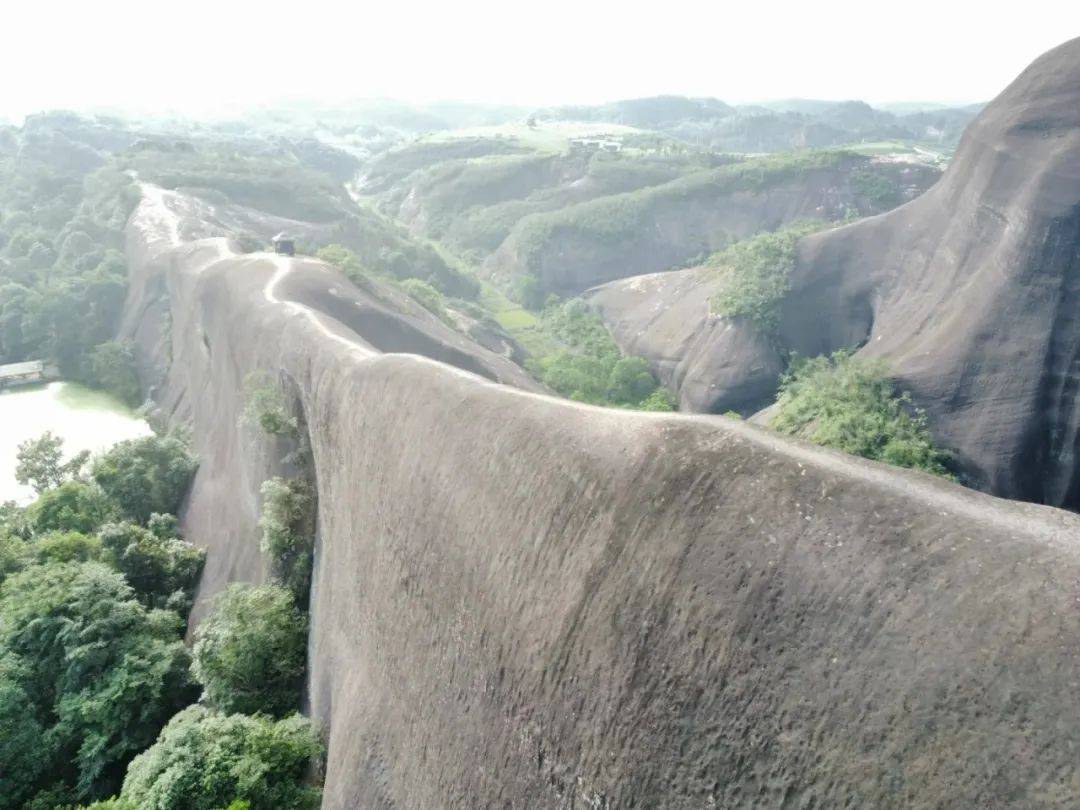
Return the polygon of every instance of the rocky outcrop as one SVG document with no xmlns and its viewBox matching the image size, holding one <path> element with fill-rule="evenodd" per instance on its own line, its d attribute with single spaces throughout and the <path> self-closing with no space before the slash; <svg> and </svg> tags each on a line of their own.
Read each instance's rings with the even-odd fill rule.
<svg viewBox="0 0 1080 810">
<path fill-rule="evenodd" d="M 1074 40 L 1041 57 L 986 109 L 965 135 L 955 161 L 940 184 L 916 202 L 883 218 L 804 241 L 784 314 L 781 340 L 799 352 L 810 353 L 866 342 L 865 354 L 887 358 L 897 378 L 927 411 L 939 440 L 954 451 L 974 482 L 998 494 L 1080 509 L 1080 319 L 1076 316 L 1080 301 L 1080 40 Z"/>
<path fill-rule="evenodd" d="M 711 313 L 709 301 L 722 287 L 722 281 L 714 268 L 700 267 L 686 270 L 637 276 L 597 287 L 583 296 L 600 315 L 619 346 L 627 354 L 645 358 L 662 384 L 678 394 L 679 410 L 702 413 L 734 411 L 748 416 L 773 399 L 784 362 L 773 341 L 746 321 L 725 319 Z"/>
<path fill-rule="evenodd" d="M 787 807 L 1063 807 L 1080 803 L 1077 657 L 1080 652 L 1080 517 L 1047 508 L 1005 502 L 931 478 L 816 449 L 732 420 L 599 409 L 534 394 L 514 367 L 424 316 L 355 287 L 316 261 L 232 253 L 224 238 L 180 243 L 199 231 L 185 222 L 180 199 L 149 193 L 130 225 L 129 250 L 134 276 L 124 331 L 137 340 L 144 369 L 161 371 L 154 393 L 163 413 L 190 427 L 201 463 L 183 518 L 188 537 L 209 549 L 196 622 L 208 596 L 232 580 L 260 581 L 266 572 L 257 547 L 258 486 L 274 470 L 282 448 L 241 421 L 242 381 L 253 370 L 279 378 L 309 437 L 316 477 L 319 520 L 311 611 L 309 706 L 329 739 L 325 808 Z"/>
<path fill-rule="evenodd" d="M 1080 303 L 1080 40 L 1072 40 L 1038 59 L 984 111 L 964 136 L 958 155 L 941 181 L 923 196 L 891 213 L 803 239 L 782 313 L 776 348 L 809 356 L 862 345 L 861 354 L 886 358 L 899 384 L 927 411 L 938 441 L 953 450 L 969 482 L 1000 495 L 1080 508 L 1080 321 L 1075 314 Z M 674 274 L 654 293 L 657 311 L 677 301 L 688 320 L 677 339 L 669 339 L 665 320 L 642 311 L 627 282 L 594 294 L 619 342 L 653 358 L 654 365 L 691 369 L 672 383 L 713 391 L 712 397 L 683 396 L 686 405 L 712 410 L 743 406 L 741 389 L 764 386 L 761 357 L 745 334 L 718 342 L 713 336 L 747 325 L 724 325 L 708 314 L 708 283 L 686 292 L 687 281 Z"/>
</svg>

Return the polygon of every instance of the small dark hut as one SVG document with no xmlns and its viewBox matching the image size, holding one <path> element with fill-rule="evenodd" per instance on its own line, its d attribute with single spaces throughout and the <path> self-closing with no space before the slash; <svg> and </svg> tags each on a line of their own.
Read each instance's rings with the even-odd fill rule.
<svg viewBox="0 0 1080 810">
<path fill-rule="evenodd" d="M 290 256 L 295 256 L 295 240 L 290 236 L 283 232 L 275 236 L 272 240 L 273 248 L 275 253 Z"/>
</svg>

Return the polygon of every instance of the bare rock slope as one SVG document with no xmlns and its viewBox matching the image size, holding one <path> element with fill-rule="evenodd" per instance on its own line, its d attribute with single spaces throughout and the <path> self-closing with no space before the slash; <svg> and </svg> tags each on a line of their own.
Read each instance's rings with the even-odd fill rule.
<svg viewBox="0 0 1080 810">
<path fill-rule="evenodd" d="M 1002 501 L 943 482 L 806 446 L 727 419 L 601 410 L 534 394 L 510 363 L 463 340 L 424 314 L 358 289 L 316 261 L 231 253 L 226 239 L 194 240 L 183 198 L 148 191 L 128 232 L 134 282 L 126 322 L 163 411 L 189 426 L 202 462 L 183 518 L 190 538 L 209 549 L 196 622 L 209 596 L 231 581 L 261 581 L 266 573 L 257 542 L 258 486 L 275 471 L 281 448 L 241 422 L 243 377 L 255 370 L 280 378 L 309 435 L 317 480 L 319 523 L 311 612 L 309 707 L 329 738 L 326 808 L 979 807 L 1053 808 L 1080 803 L 1078 655 L 1080 651 L 1080 517 L 1052 509 Z"/>
<path fill-rule="evenodd" d="M 630 280 L 602 287 L 592 294 L 619 341 L 627 349 L 650 357 L 672 385 L 683 388 L 682 404 L 698 410 L 722 410 L 766 405 L 785 349 L 812 355 L 863 345 L 862 354 L 887 358 L 898 381 L 929 414 L 938 441 L 955 451 L 971 481 L 1000 495 L 1080 508 L 1080 317 L 1080 40 L 1072 40 L 1038 59 L 978 117 L 964 136 L 956 158 L 940 182 L 919 198 L 893 212 L 803 239 L 773 352 L 754 342 L 749 324 L 720 322 L 708 313 L 708 298 L 716 287 L 706 279 L 690 285 L 691 271 L 664 277 L 645 301 Z M 672 308 L 683 313 L 679 329 L 672 331 Z M 756 404 L 747 392 L 764 395 Z"/>
</svg>

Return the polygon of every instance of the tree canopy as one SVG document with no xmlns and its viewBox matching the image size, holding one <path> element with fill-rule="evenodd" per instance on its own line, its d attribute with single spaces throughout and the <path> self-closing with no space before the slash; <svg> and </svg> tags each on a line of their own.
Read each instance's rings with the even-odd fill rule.
<svg viewBox="0 0 1080 810">
<path fill-rule="evenodd" d="M 193 650 L 195 678 L 204 686 L 204 701 L 223 712 L 266 713 L 279 717 L 298 708 L 306 667 L 307 620 L 297 608 L 289 591 L 274 585 L 256 587 L 234 584 L 217 597 L 213 612 L 197 629 Z"/>
<path fill-rule="evenodd" d="M 196 460 L 182 440 L 175 436 L 153 436 L 119 442 L 94 462 L 91 471 L 93 479 L 111 501 L 115 503 L 124 516 L 144 525 L 153 513 L 176 513 L 197 466 Z"/>
<path fill-rule="evenodd" d="M 175 612 L 143 608 L 121 574 L 96 561 L 33 566 L 6 579 L 0 592 L 0 660 L 4 662 L 0 693 L 8 702 L 0 707 L 0 718 L 5 718 L 4 740 L 22 740 L 17 750 L 6 750 L 2 771 L 10 773 L 8 755 L 18 760 L 33 750 L 33 762 L 16 772 L 20 784 L 0 792 L 0 807 L 19 807 L 32 791 L 59 782 L 73 785 L 79 797 L 94 797 L 117 787 L 128 757 L 150 745 L 165 720 L 197 695 L 189 672 L 189 658 L 182 642 L 183 622 Z M 28 750 L 20 746 L 37 740 Z"/>
</svg>

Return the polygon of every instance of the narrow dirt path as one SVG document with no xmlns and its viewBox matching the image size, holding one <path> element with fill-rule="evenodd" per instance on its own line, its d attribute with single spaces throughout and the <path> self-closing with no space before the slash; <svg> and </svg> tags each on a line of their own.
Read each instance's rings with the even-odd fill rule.
<svg viewBox="0 0 1080 810">
<path fill-rule="evenodd" d="M 263 292 L 265 300 L 272 304 L 283 306 L 296 313 L 305 317 L 319 330 L 322 335 L 343 345 L 352 351 L 364 357 L 372 357 L 377 353 L 366 348 L 329 328 L 320 318 L 317 312 L 303 305 L 296 302 L 279 298 L 277 294 L 277 287 L 292 269 L 293 259 L 275 254 L 267 254 L 258 258 L 270 263 L 274 267 L 275 271 L 265 286 Z"/>
<path fill-rule="evenodd" d="M 175 193 L 149 183 L 139 183 L 140 190 L 143 196 L 143 201 L 140 205 L 137 218 L 141 226 L 148 227 L 151 231 L 164 237 L 172 247 L 179 247 L 182 243 L 180 233 L 180 219 L 176 212 L 168 205 L 167 199 L 176 197 Z"/>
</svg>

